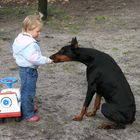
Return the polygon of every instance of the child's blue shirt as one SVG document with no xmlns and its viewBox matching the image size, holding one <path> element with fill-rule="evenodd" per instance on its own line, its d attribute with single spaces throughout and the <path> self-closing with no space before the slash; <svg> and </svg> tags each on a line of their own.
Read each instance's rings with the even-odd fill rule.
<svg viewBox="0 0 140 140">
<path fill-rule="evenodd" d="M 38 66 L 39 65 L 45 64 L 48 63 L 49 60 L 50 59 L 44 56 L 42 56 L 40 48 L 37 41 L 29 34 L 27 33 L 20 33 L 15 39 L 13 44 L 12 46 L 13 52 L 13 56 L 15 59 L 18 66 L 25 67 L 29 67 L 34 68 Z"/>
</svg>

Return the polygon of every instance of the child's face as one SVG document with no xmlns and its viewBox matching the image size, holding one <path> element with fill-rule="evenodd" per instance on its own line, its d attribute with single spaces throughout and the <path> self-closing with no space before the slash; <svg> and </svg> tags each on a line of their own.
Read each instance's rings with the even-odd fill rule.
<svg viewBox="0 0 140 140">
<path fill-rule="evenodd" d="M 33 38 L 36 38 L 34 39 L 38 38 L 39 34 L 40 36 L 41 31 L 41 27 L 37 26 L 39 27 L 34 28 L 36 29 L 31 30 L 27 30 L 27 33 L 31 34 Z"/>
</svg>

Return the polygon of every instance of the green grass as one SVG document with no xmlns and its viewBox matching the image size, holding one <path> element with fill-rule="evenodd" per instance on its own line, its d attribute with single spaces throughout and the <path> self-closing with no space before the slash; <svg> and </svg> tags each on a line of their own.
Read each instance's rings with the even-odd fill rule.
<svg viewBox="0 0 140 140">
<path fill-rule="evenodd" d="M 46 21 L 44 21 L 44 24 L 47 25 L 48 28 L 59 31 L 65 31 L 76 34 L 77 33 L 81 31 L 81 30 L 85 28 L 86 20 L 85 21 L 84 17 L 73 16 L 68 13 L 65 9 L 66 8 L 58 7 L 53 5 L 48 7 L 48 17 Z M 0 13 L 2 18 L 5 19 L 11 20 L 16 19 L 22 19 L 28 15 L 31 14 L 36 14 L 38 9 L 36 5 L 34 5 L 30 7 L 28 6 L 19 6 L 12 8 L 14 7 L 8 7 L 0 8 Z M 99 20 L 98 17 L 97 20 Z"/>
<path fill-rule="evenodd" d="M 110 27 L 114 28 L 123 29 L 121 28 L 125 29 L 129 27 L 129 23 L 128 20 L 122 17 L 110 17 L 109 21 L 110 23 Z"/>
<path fill-rule="evenodd" d="M 90 26 L 96 30 L 97 31 L 101 30 L 102 29 L 106 28 L 106 23 L 107 23 L 109 19 L 110 18 L 104 15 L 98 15 L 94 17 L 91 17 L 90 21 L 89 22 Z"/>
<path fill-rule="evenodd" d="M 132 52 L 130 51 L 126 51 L 122 53 L 125 55 L 126 56 Z"/>
<path fill-rule="evenodd" d="M 48 17 L 45 23 L 45 25 L 46 23 L 48 27 L 56 30 L 59 30 L 66 27 L 67 25 L 66 21 L 68 20 L 68 16 L 64 10 L 56 7 L 49 7 L 48 10 Z"/>
<path fill-rule="evenodd" d="M 118 51 L 119 49 L 115 47 L 111 49 L 114 51 Z"/>
<path fill-rule="evenodd" d="M 112 30 L 117 29 L 125 29 L 129 28 L 129 27 L 131 23 L 129 21 L 131 20 L 126 18 L 127 17 L 115 16 L 99 15 L 98 15 L 94 17 L 91 17 L 89 22 L 90 26 L 96 30 L 97 31 L 99 31 L 103 29 L 109 30 L 114 29 Z"/>
<path fill-rule="evenodd" d="M 57 7 L 51 6 L 53 7 L 49 7 L 48 10 L 48 18 L 46 22 L 44 23 L 50 28 L 58 31 L 62 30 L 64 31 L 68 31 L 72 33 L 77 33 L 83 29 L 85 24 L 84 20 L 78 22 L 78 17 L 69 15 L 66 10 L 63 9 L 59 7 Z"/>
<path fill-rule="evenodd" d="M 108 16 L 104 16 L 101 15 L 97 16 L 93 19 L 96 19 L 94 20 L 96 23 L 97 24 L 105 22 L 108 18 L 106 17 Z"/>
<path fill-rule="evenodd" d="M 23 18 L 22 17 L 27 15 L 36 13 L 36 7 L 34 6 L 30 7 L 24 6 L 20 7 L 8 7 L 0 8 L 0 11 L 1 17 L 7 19 L 5 18 L 10 19 L 8 18 L 12 19 L 15 18 L 13 19 L 17 18 L 21 18 L 19 17 Z"/>
</svg>

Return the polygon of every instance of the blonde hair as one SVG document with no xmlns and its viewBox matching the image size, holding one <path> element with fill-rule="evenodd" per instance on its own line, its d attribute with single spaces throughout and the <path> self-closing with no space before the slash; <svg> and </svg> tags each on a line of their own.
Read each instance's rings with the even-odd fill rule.
<svg viewBox="0 0 140 140">
<path fill-rule="evenodd" d="M 42 28 L 43 24 L 43 23 L 40 16 L 38 15 L 30 15 L 28 16 L 24 19 L 24 20 L 22 24 L 22 32 L 26 32 L 28 30 L 32 30 L 39 26 L 40 27 Z"/>
</svg>

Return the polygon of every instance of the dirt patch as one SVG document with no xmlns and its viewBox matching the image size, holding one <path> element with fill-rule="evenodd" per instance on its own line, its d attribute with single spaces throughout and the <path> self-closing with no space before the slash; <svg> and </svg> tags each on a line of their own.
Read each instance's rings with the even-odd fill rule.
<svg viewBox="0 0 140 140">
<path fill-rule="evenodd" d="M 140 82 L 140 64 L 139 66 L 140 59 L 140 38 L 139 40 L 140 32 L 140 2 L 137 0 L 106 0 L 102 1 L 94 0 L 83 1 L 77 0 L 78 1 L 71 0 L 70 3 L 60 4 L 61 3 L 49 4 L 50 9 L 49 18 L 44 27 L 43 31 L 40 37 L 40 41 L 43 54 L 49 56 L 54 53 L 60 48 L 70 42 L 72 37 L 76 36 L 81 47 L 95 48 L 110 54 L 115 59 L 122 69 L 126 76 L 130 84 L 135 97 L 137 109 L 136 116 L 136 120 L 132 125 L 128 125 L 125 130 L 101 130 L 96 128 L 103 122 L 108 121 L 101 113 L 99 110 L 94 118 L 90 118 L 84 117 L 83 121 L 77 122 L 72 121 L 72 117 L 79 112 L 83 104 L 87 89 L 87 85 L 85 72 L 86 68 L 85 65 L 75 62 L 59 64 L 54 64 L 42 66 L 39 69 L 39 76 L 37 88 L 37 97 L 39 108 L 39 112 L 41 119 L 39 122 L 32 124 L 24 122 L 17 123 L 12 119 L 6 119 L 6 123 L 0 125 L 0 140 L 29 140 L 33 139 L 38 140 L 102 140 L 139 140 L 140 138 Z M 14 14 L 17 16 L 8 18 L 3 15 L 0 19 L 0 78 L 9 76 L 18 77 L 18 69 L 12 57 L 11 46 L 14 39 L 20 31 L 21 22 L 26 15 L 26 13 L 21 14 Z M 93 101 L 89 108 L 90 110 L 92 107 Z M 14 86 L 19 87 L 19 83 Z M 52 9 L 56 11 L 51 12 Z"/>
</svg>

